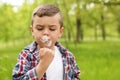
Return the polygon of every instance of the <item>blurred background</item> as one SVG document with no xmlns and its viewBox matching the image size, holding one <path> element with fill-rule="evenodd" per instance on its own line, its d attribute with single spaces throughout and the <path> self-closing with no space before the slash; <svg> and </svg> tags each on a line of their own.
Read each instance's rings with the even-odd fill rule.
<svg viewBox="0 0 120 80">
<path fill-rule="evenodd" d="M 34 40 L 32 36 L 29 28 L 31 24 L 31 16 L 33 9 L 37 6 L 41 4 L 48 3 L 57 5 L 60 8 L 63 15 L 64 21 L 64 26 L 65 30 L 63 35 L 61 39 L 59 41 L 75 55 L 76 61 L 81 71 L 81 75 L 80 76 L 81 80 L 120 80 L 119 71 L 120 73 L 120 0 L 0 0 L 0 80 L 11 80 L 12 70 L 17 61 L 17 57 L 20 52 L 23 48 L 29 44 Z"/>
</svg>

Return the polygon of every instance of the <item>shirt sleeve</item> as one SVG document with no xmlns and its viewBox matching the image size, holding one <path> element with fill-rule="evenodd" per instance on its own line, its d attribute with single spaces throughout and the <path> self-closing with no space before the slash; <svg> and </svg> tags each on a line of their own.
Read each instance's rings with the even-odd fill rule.
<svg viewBox="0 0 120 80">
<path fill-rule="evenodd" d="M 72 75 L 73 73 L 73 77 L 74 79 L 72 80 L 80 80 L 79 76 L 80 74 L 80 70 L 76 62 L 75 57 L 71 52 L 70 63 L 72 67 L 73 71 Z"/>
<path fill-rule="evenodd" d="M 13 70 L 12 76 L 12 80 L 38 80 L 38 78 L 36 72 L 35 67 L 37 64 L 37 62 L 36 64 L 34 60 L 36 59 L 33 59 L 32 55 L 28 55 L 27 53 L 23 52 L 22 51 L 18 58 L 18 62 L 15 66 Z M 33 64 L 35 65 L 30 65 Z"/>
<path fill-rule="evenodd" d="M 75 80 L 80 80 L 79 75 L 80 75 L 80 71 L 77 64 L 74 56 L 73 56 L 72 60 L 73 64 L 73 68 L 74 72 L 73 76 L 75 77 Z"/>
</svg>

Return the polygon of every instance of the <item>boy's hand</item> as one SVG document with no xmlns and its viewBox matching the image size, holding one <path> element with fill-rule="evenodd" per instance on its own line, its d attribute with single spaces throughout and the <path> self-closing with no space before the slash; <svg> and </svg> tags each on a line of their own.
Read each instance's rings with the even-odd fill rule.
<svg viewBox="0 0 120 80">
<path fill-rule="evenodd" d="M 54 51 L 52 49 L 46 48 L 41 48 L 40 51 L 40 63 L 45 66 L 48 67 L 49 65 L 52 61 L 54 57 Z"/>
<path fill-rule="evenodd" d="M 41 48 L 40 51 L 39 55 L 40 54 L 39 58 L 40 56 L 40 61 L 36 67 L 36 72 L 38 76 L 38 77 L 40 80 L 46 71 L 48 67 L 52 61 L 54 57 L 54 51 L 52 49 L 46 48 Z"/>
</svg>

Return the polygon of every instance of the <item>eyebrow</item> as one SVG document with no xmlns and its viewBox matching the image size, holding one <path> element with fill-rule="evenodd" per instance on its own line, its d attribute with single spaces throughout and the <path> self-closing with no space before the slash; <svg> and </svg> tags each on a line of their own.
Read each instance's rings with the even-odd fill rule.
<svg viewBox="0 0 120 80">
<path fill-rule="evenodd" d="M 44 27 L 44 25 L 39 25 L 39 24 L 34 27 Z"/>
<path fill-rule="evenodd" d="M 56 27 L 56 25 L 48 25 L 51 27 Z"/>
<path fill-rule="evenodd" d="M 44 27 L 44 25 L 42 25 L 38 24 L 38 25 L 35 26 L 37 27 Z M 56 25 L 47 25 L 50 27 L 56 27 Z"/>
</svg>

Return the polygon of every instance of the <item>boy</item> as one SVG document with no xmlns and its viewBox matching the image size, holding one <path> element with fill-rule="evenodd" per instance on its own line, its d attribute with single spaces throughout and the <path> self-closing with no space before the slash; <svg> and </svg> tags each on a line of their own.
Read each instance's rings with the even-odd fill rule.
<svg viewBox="0 0 120 80">
<path fill-rule="evenodd" d="M 14 80 L 80 80 L 78 77 L 80 72 L 77 65 L 74 57 L 73 54 L 68 51 L 60 45 L 57 41 L 62 35 L 64 29 L 63 26 L 62 16 L 60 11 L 59 8 L 53 5 L 49 4 L 45 4 L 40 6 L 39 6 L 33 11 L 32 18 L 32 24 L 30 28 L 33 36 L 34 36 L 35 40 L 35 41 L 23 49 L 18 58 L 18 61 L 13 71 L 12 78 Z"/>
</svg>

